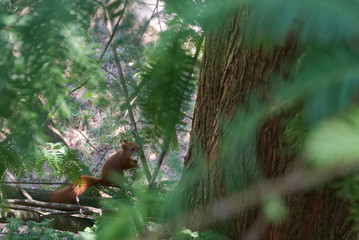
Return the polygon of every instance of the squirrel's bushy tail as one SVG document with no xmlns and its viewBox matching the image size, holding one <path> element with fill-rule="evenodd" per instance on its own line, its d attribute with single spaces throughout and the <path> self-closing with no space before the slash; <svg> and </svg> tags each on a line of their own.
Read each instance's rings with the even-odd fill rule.
<svg viewBox="0 0 359 240">
<path fill-rule="evenodd" d="M 103 180 L 101 179 L 85 175 L 81 175 L 81 179 L 77 186 L 73 185 L 70 185 L 67 187 L 59 190 L 55 192 L 51 195 L 51 200 L 52 202 L 63 203 L 73 203 L 76 198 L 76 196 L 79 196 L 89 188 L 101 182 Z"/>
</svg>

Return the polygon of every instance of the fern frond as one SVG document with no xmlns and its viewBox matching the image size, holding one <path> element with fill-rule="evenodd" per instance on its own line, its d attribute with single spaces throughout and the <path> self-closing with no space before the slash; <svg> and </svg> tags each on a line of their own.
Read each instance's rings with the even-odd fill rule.
<svg viewBox="0 0 359 240">
<path fill-rule="evenodd" d="M 183 111 L 187 110 L 186 108 L 191 99 L 194 88 L 194 82 L 190 76 L 192 59 L 182 47 L 179 35 L 173 34 L 169 42 L 160 46 L 161 49 L 155 53 L 148 66 L 144 68 L 142 73 L 138 92 L 140 92 L 137 102 L 140 106 L 141 113 L 146 122 L 152 126 L 154 135 L 164 138 L 170 141 L 175 135 L 176 126 L 181 123 L 184 117 Z"/>
<path fill-rule="evenodd" d="M 70 175 L 70 179 L 76 179 L 80 178 L 80 169 L 83 168 L 77 151 L 72 150 L 65 146 L 61 143 L 47 143 L 46 145 L 39 147 L 39 148 L 35 155 L 35 170 L 41 175 L 44 171 L 45 166 L 49 167 L 52 173 L 55 177 L 59 177 L 65 175 Z"/>
</svg>

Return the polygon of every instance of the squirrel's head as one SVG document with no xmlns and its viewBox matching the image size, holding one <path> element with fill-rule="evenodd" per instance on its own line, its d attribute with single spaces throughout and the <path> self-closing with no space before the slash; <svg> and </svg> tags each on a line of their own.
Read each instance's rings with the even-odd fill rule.
<svg viewBox="0 0 359 240">
<path fill-rule="evenodd" d="M 130 155 L 131 155 L 138 152 L 140 148 L 141 147 L 137 144 L 132 142 L 129 142 L 125 140 L 123 140 L 122 145 L 122 149 L 128 153 Z"/>
</svg>

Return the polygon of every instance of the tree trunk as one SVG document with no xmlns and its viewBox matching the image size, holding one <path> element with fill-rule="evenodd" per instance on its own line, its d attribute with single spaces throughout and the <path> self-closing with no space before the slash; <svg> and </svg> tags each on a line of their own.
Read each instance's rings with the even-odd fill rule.
<svg viewBox="0 0 359 240">
<path fill-rule="evenodd" d="M 337 197 L 332 189 L 325 187 L 312 192 L 288 197 L 286 201 L 289 213 L 284 223 L 279 225 L 269 224 L 258 209 L 254 209 L 237 212 L 237 216 L 224 222 L 220 220 L 210 225 L 204 223 L 206 216 L 197 211 L 202 207 L 210 204 L 216 199 L 223 198 L 238 190 L 251 185 L 263 175 L 267 178 L 281 176 L 293 163 L 295 157 L 281 150 L 288 145 L 281 138 L 287 120 L 296 113 L 282 113 L 264 122 L 255 136 L 245 148 L 239 150 L 237 166 L 222 167 L 225 159 L 220 159 L 223 155 L 220 150 L 221 139 L 226 137 L 228 133 L 220 125 L 220 120 L 223 115 L 230 120 L 239 107 L 245 108 L 249 106 L 249 100 L 253 93 L 262 100 L 266 100 L 266 94 L 271 86 L 269 75 L 276 74 L 286 77 L 286 67 L 292 65 L 298 56 L 298 48 L 295 36 L 291 36 L 280 46 L 269 49 L 259 47 L 255 49 L 248 49 L 242 45 L 240 40 L 239 25 L 240 17 L 237 16 L 232 22 L 220 28 L 206 36 L 203 59 L 203 68 L 200 76 L 192 128 L 190 147 L 185 160 L 186 172 L 189 172 L 199 166 L 207 171 L 196 172 L 196 176 L 188 178 L 189 174 L 185 174 L 181 181 L 184 185 L 184 206 L 195 218 L 187 222 L 188 227 L 204 231 L 212 228 L 234 239 L 291 239 L 355 239 L 351 231 L 351 224 L 348 220 L 348 204 Z M 227 182 L 234 182 L 235 187 L 228 187 Z M 258 235 L 251 236 L 251 231 Z M 257 165 L 252 162 L 257 161 Z"/>
</svg>

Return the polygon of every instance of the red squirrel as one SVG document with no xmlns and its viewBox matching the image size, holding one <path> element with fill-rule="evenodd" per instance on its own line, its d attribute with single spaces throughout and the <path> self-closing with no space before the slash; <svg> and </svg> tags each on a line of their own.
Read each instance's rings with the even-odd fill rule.
<svg viewBox="0 0 359 240">
<path fill-rule="evenodd" d="M 123 140 L 122 149 L 116 153 L 107 158 L 102 168 L 102 178 L 97 178 L 85 175 L 81 175 L 81 179 L 77 185 L 72 184 L 65 188 L 59 190 L 55 192 L 51 195 L 51 201 L 59 203 L 72 203 L 75 199 L 89 188 L 95 185 L 99 184 L 109 186 L 112 184 L 110 177 L 111 173 L 119 173 L 123 176 L 123 171 L 126 170 L 138 167 L 137 160 L 132 159 L 130 156 L 135 153 L 139 151 L 140 146 L 135 143 Z"/>
</svg>

